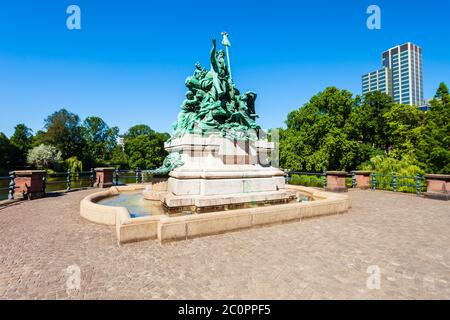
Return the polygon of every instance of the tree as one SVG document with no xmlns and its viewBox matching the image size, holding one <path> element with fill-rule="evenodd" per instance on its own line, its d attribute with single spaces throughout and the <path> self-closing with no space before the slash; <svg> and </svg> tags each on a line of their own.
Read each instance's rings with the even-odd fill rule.
<svg viewBox="0 0 450 320">
<path fill-rule="evenodd" d="M 61 151 L 57 150 L 57 148 L 53 146 L 40 144 L 42 145 L 33 148 L 30 151 L 27 158 L 28 162 L 34 165 L 39 169 L 45 169 L 61 160 Z"/>
<path fill-rule="evenodd" d="M 416 151 L 419 161 L 424 164 L 427 172 L 436 173 L 450 173 L 450 96 L 447 88 L 445 84 L 441 83 L 436 94 L 436 98 L 431 101 L 431 109 L 425 113 L 424 124 L 418 131 L 418 142 Z"/>
<path fill-rule="evenodd" d="M 33 135 L 32 134 L 32 130 L 24 124 L 19 124 L 15 126 L 15 130 L 13 134 L 10 139 L 10 141 L 15 148 L 13 159 L 10 160 L 17 166 L 23 166 L 26 164 L 26 160 L 28 152 L 31 148 Z"/>
<path fill-rule="evenodd" d="M 155 134 L 156 132 L 149 127 L 148 125 L 140 124 L 141 125 L 136 125 L 130 128 L 124 136 L 126 139 L 135 138 L 139 136 L 151 136 Z"/>
<path fill-rule="evenodd" d="M 160 133 L 156 132 L 146 125 L 137 125 L 130 128 L 124 136 L 125 146 L 125 152 L 128 159 L 128 163 L 130 168 L 152 169 L 160 166 L 162 163 L 167 153 L 164 148 L 164 143 L 170 136 L 166 133 Z"/>
<path fill-rule="evenodd" d="M 3 174 L 7 173 L 9 169 L 13 169 L 11 168 L 12 166 L 11 161 L 13 150 L 14 149 L 8 138 L 4 133 L 0 132 L 0 173 Z"/>
<path fill-rule="evenodd" d="M 109 162 L 110 165 L 115 166 L 121 168 L 129 168 L 128 162 L 128 158 L 125 152 L 123 147 L 119 145 L 117 145 L 113 150 L 112 152 L 111 159 Z"/>
<path fill-rule="evenodd" d="M 84 120 L 82 128 L 82 133 L 85 143 L 84 153 L 87 161 L 91 165 L 103 165 L 112 157 L 112 153 L 117 144 L 117 140 L 119 132 L 118 127 L 109 127 L 100 117 L 89 117 Z"/>
<path fill-rule="evenodd" d="M 79 116 L 64 109 L 55 112 L 45 120 L 45 129 L 47 130 L 44 136 L 44 143 L 54 146 L 60 151 L 63 158 L 66 159 L 72 156 L 81 155 L 84 142 L 82 136 Z"/>
<path fill-rule="evenodd" d="M 387 122 L 383 115 L 392 108 L 393 104 L 392 98 L 384 93 L 376 91 L 365 94 L 361 105 L 353 109 L 346 126 L 345 130 L 349 136 L 350 139 L 358 141 L 361 143 L 370 145 L 373 149 L 381 149 L 387 154 L 389 153 L 391 146 L 387 132 Z"/>
<path fill-rule="evenodd" d="M 367 158 L 367 148 L 354 141 L 350 140 L 347 133 L 343 130 L 353 110 L 359 104 L 359 97 L 354 98 L 350 92 L 333 87 L 329 87 L 311 98 L 303 107 L 288 114 L 286 122 L 288 128 L 280 132 L 280 162 L 283 167 L 293 170 L 319 171 L 326 170 L 351 168 L 361 161 Z"/>
<path fill-rule="evenodd" d="M 391 142 L 392 147 L 390 151 L 390 156 L 397 159 L 401 159 L 406 156 L 415 157 L 416 147 L 420 136 L 419 132 L 423 122 L 424 113 L 415 106 L 395 104 L 392 108 L 383 115 L 386 123 L 386 132 L 387 140 Z"/>
<path fill-rule="evenodd" d="M 42 130 L 38 130 L 34 136 L 32 138 L 31 144 L 31 148 L 38 146 L 42 144 L 44 144 L 46 132 Z"/>
<path fill-rule="evenodd" d="M 79 173 L 83 171 L 83 164 L 76 156 L 72 156 L 74 157 L 69 158 L 64 161 L 67 168 L 70 172 L 74 174 Z"/>
<path fill-rule="evenodd" d="M 434 98 L 437 99 L 441 99 L 445 96 L 449 97 L 449 90 L 447 86 L 444 82 L 441 82 L 438 88 Z"/>
</svg>

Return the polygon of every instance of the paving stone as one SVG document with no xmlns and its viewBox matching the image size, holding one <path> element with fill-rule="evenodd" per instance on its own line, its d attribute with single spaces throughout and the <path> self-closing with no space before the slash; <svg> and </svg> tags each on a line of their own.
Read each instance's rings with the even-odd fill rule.
<svg viewBox="0 0 450 320">
<path fill-rule="evenodd" d="M 79 201 L 95 190 L 85 190 L 54 197 L 23 202 L 0 210 L 0 299 L 256 299 L 450 299 L 450 203 L 401 194 L 366 191 L 349 191 L 353 206 L 348 214 L 331 216 L 160 245 L 153 240 L 119 246 L 116 241 L 114 228 L 93 224 L 79 217 Z M 381 272 L 380 290 L 367 288 L 369 266 L 378 266 Z M 70 265 L 80 267 L 81 279 L 79 290 L 68 290 Z"/>
</svg>

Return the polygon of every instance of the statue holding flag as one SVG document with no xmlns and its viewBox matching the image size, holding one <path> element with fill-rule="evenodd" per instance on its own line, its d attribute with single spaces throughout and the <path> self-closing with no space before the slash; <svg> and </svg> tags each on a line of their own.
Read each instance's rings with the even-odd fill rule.
<svg viewBox="0 0 450 320">
<path fill-rule="evenodd" d="M 176 138 L 188 133 L 199 133 L 208 130 L 214 130 L 219 131 L 222 136 L 234 139 L 239 139 L 256 140 L 256 130 L 260 128 L 255 121 L 257 117 L 254 107 L 256 98 L 256 94 L 252 92 L 248 92 L 241 94 L 232 81 L 230 64 L 229 49 L 231 45 L 227 33 L 223 32 L 222 44 L 226 49 L 226 53 L 222 50 L 217 50 L 216 39 L 212 40 L 213 45 L 210 54 L 210 61 L 211 67 L 209 71 L 204 70 L 198 62 L 196 65 L 196 69 L 193 75 L 186 79 L 186 86 L 188 90 L 187 100 L 184 101 L 179 119 L 174 125 L 174 131 L 171 138 Z"/>
</svg>

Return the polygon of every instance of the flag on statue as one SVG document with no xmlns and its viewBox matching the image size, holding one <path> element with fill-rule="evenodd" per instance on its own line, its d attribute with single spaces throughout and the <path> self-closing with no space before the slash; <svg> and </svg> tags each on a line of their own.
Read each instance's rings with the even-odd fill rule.
<svg viewBox="0 0 450 320">
<path fill-rule="evenodd" d="M 222 45 L 227 46 L 227 47 L 231 46 L 231 43 L 229 41 L 227 32 L 222 32 L 223 37 L 222 41 Z"/>
</svg>

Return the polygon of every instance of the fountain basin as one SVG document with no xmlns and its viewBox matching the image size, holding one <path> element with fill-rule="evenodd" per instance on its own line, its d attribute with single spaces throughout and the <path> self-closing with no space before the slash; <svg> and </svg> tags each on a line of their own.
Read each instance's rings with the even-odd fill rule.
<svg viewBox="0 0 450 320">
<path fill-rule="evenodd" d="M 98 202 L 125 192 L 144 190 L 145 186 L 141 185 L 130 186 L 112 187 L 108 190 L 90 195 L 81 201 L 80 210 L 80 215 L 92 222 L 107 225 L 115 225 L 118 242 L 123 243 L 153 239 L 162 242 L 191 239 L 197 237 L 223 233 L 260 226 L 297 221 L 307 218 L 346 213 L 351 205 L 348 195 L 325 192 L 312 188 L 297 186 L 286 186 L 295 192 L 314 201 L 295 201 L 285 204 L 261 206 L 239 209 L 178 216 L 170 216 L 163 214 L 150 215 L 133 218 L 128 209 L 120 206 L 116 207 L 98 204 Z"/>
</svg>

